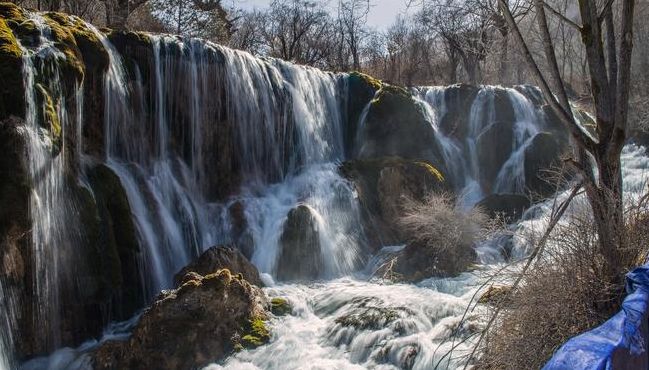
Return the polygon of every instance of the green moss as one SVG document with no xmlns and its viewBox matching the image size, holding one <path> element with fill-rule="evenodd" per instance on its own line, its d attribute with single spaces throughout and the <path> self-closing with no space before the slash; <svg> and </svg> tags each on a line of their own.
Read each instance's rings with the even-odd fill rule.
<svg viewBox="0 0 649 370">
<path fill-rule="evenodd" d="M 9 24 L 10 20 L 14 25 L 15 23 L 10 16 L 16 15 L 15 19 L 19 19 L 23 16 L 19 11 L 16 16 L 17 7 L 10 4 L 1 3 L 0 6 L 0 34 L 0 79 L 2 83 L 0 86 L 0 119 L 5 118 L 10 115 L 24 116 L 24 87 L 22 77 L 22 51 L 14 33 Z"/>
<path fill-rule="evenodd" d="M 56 21 L 68 16 L 50 12 L 51 13 L 45 13 L 43 17 L 46 23 L 51 29 L 52 38 L 56 47 L 65 55 L 66 62 L 64 66 L 68 69 L 68 72 L 74 75 L 77 80 L 82 79 L 85 71 L 81 53 L 77 45 L 76 40 L 72 31 L 75 27 L 68 27 L 64 24 L 61 24 Z"/>
<path fill-rule="evenodd" d="M 48 132 L 53 144 L 53 151 L 56 152 L 61 148 L 62 142 L 62 129 L 56 106 L 61 102 L 54 101 L 46 87 L 41 84 L 36 84 L 37 100 L 41 109 L 40 115 L 41 115 L 39 122 L 41 122 L 41 126 L 48 131 Z"/>
<path fill-rule="evenodd" d="M 109 61 L 109 56 L 97 34 L 92 30 L 88 26 L 81 18 L 66 15 L 62 13 L 52 12 L 44 14 L 44 17 L 49 20 L 49 24 L 54 24 L 58 27 L 63 28 L 73 36 L 76 45 L 81 53 L 84 64 L 86 70 L 91 70 L 95 73 L 100 73 L 108 67 Z"/>
<path fill-rule="evenodd" d="M 373 77 L 363 73 L 356 71 L 354 71 L 349 74 L 351 82 L 360 81 L 361 81 L 367 85 L 375 90 L 375 91 L 380 89 L 383 85 L 382 81 L 379 80 Z"/>
<path fill-rule="evenodd" d="M 275 297 L 271 299 L 271 312 L 276 315 L 279 316 L 283 316 L 291 313 L 292 312 L 292 308 L 290 304 L 287 299 L 279 297 Z"/>
<path fill-rule="evenodd" d="M 265 344 L 270 340 L 270 333 L 266 326 L 264 319 L 260 317 L 254 317 L 250 320 L 249 320 L 246 326 L 246 333 L 242 336 L 240 344 L 246 348 L 255 348 Z"/>
</svg>

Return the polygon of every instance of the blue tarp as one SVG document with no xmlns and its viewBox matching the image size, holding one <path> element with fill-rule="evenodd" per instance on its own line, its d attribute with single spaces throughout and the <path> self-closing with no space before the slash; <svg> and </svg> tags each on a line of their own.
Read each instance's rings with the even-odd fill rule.
<svg viewBox="0 0 649 370">
<path fill-rule="evenodd" d="M 648 331 L 649 283 L 649 263 L 630 271 L 626 277 L 626 286 L 627 296 L 622 305 L 622 310 L 599 327 L 571 339 L 562 346 L 545 366 L 544 370 L 585 369 L 647 369 L 649 365 L 646 343 Z"/>
</svg>

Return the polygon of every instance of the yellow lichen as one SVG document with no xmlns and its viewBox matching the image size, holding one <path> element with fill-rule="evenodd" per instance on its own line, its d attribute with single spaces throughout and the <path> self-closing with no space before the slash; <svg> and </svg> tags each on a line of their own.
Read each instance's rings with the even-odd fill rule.
<svg viewBox="0 0 649 370">
<path fill-rule="evenodd" d="M 0 19 L 0 54 L 4 57 L 8 56 L 15 57 L 21 57 L 22 52 L 16 39 L 11 29 L 7 24 L 7 23 L 4 19 Z"/>
<path fill-rule="evenodd" d="M 55 103 L 45 87 L 40 84 L 36 84 L 37 91 L 38 91 L 42 100 L 42 105 L 43 125 L 48 128 L 51 135 L 55 142 L 61 138 L 62 129 L 58 115 Z"/>
<path fill-rule="evenodd" d="M 65 55 L 67 64 L 72 70 L 75 73 L 81 78 L 84 74 L 84 65 L 82 61 L 82 56 L 77 44 L 76 40 L 72 31 L 75 27 L 68 27 L 64 24 L 61 24 L 57 21 L 68 16 L 50 12 L 43 15 L 44 20 L 51 30 L 52 37 L 56 47 Z"/>
<path fill-rule="evenodd" d="M 444 177 L 440 171 L 430 164 L 426 162 L 422 161 L 419 161 L 414 163 L 424 168 L 438 179 L 438 181 L 443 182 L 445 181 Z"/>
<path fill-rule="evenodd" d="M 362 79 L 363 81 L 376 90 L 380 90 L 383 85 L 382 81 L 375 78 L 366 74 L 356 71 L 350 72 L 350 76 Z"/>
</svg>

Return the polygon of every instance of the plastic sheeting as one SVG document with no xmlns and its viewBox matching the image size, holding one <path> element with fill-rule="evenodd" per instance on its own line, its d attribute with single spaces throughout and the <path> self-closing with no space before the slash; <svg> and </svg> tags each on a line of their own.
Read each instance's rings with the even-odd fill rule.
<svg viewBox="0 0 649 370">
<path fill-rule="evenodd" d="M 543 370 L 584 369 L 649 369 L 649 364 L 646 343 L 649 332 L 648 327 L 649 289 L 649 263 L 630 271 L 626 277 L 626 286 L 627 296 L 622 305 L 622 310 L 599 327 L 571 339 L 562 346 L 545 366 Z"/>
</svg>

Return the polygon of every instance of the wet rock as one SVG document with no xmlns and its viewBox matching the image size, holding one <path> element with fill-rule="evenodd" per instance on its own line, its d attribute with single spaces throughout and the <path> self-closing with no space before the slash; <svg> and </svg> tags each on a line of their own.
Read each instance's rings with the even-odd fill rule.
<svg viewBox="0 0 649 370">
<path fill-rule="evenodd" d="M 476 206 L 481 208 L 486 211 L 491 218 L 502 218 L 508 223 L 514 222 L 520 219 L 526 209 L 527 210 L 531 205 L 531 201 L 527 196 L 519 194 L 492 194 L 480 201 Z"/>
<path fill-rule="evenodd" d="M 384 85 L 373 100 L 365 122 L 362 127 L 359 136 L 360 141 L 358 151 L 358 158 L 364 159 L 391 156 L 397 156 L 409 159 L 425 159 L 432 162 L 437 166 L 443 166 L 439 150 L 435 144 L 435 132 L 433 127 L 426 119 L 423 110 L 412 97 L 411 93 L 400 87 Z"/>
<path fill-rule="evenodd" d="M 196 369 L 220 360 L 237 350 L 247 347 L 251 348 L 266 343 L 271 337 L 265 325 L 267 302 L 260 289 L 250 284 L 239 276 L 232 275 L 228 270 L 221 270 L 215 273 L 188 281 L 177 289 L 163 292 L 149 309 L 145 311 L 129 339 L 123 342 L 109 342 L 101 346 L 93 355 L 94 368 L 98 370 L 111 369 Z"/>
<path fill-rule="evenodd" d="M 254 253 L 255 246 L 253 238 L 248 228 L 248 222 L 245 213 L 245 204 L 239 200 L 231 204 L 228 209 L 232 227 L 232 236 L 236 245 L 246 258 L 251 259 Z"/>
<path fill-rule="evenodd" d="M 476 148 L 480 165 L 478 169 L 481 184 L 487 193 L 491 192 L 491 189 L 504 163 L 508 160 L 512 153 L 513 149 L 513 121 L 499 121 L 491 124 L 486 128 L 482 132 L 477 138 L 476 143 Z"/>
<path fill-rule="evenodd" d="M 289 212 L 285 223 L 283 232 L 280 238 L 280 250 L 276 269 L 277 279 L 281 281 L 306 280 L 314 280 L 320 277 L 323 270 L 324 261 L 322 255 L 319 231 L 319 225 L 315 211 L 306 205 L 300 204 Z"/>
<path fill-rule="evenodd" d="M 261 287 L 265 286 L 260 278 L 257 268 L 247 260 L 245 256 L 234 246 L 216 246 L 210 248 L 201 254 L 196 260 L 176 274 L 174 279 L 177 287 L 184 282 L 186 274 L 191 273 L 202 275 L 208 275 L 222 269 L 227 269 L 234 274 L 241 274 L 243 278 L 252 284 Z"/>
<path fill-rule="evenodd" d="M 101 164 L 94 167 L 87 172 L 93 194 L 86 194 L 81 204 L 83 229 L 89 230 L 93 227 L 98 228 L 95 245 L 98 250 L 94 257 L 88 259 L 92 265 L 93 270 L 100 272 L 100 286 L 111 301 L 114 309 L 112 315 L 119 319 L 125 319 L 129 317 L 144 304 L 145 298 L 139 288 L 141 284 L 141 274 L 138 265 L 138 257 L 141 250 L 135 225 L 132 218 L 132 212 L 127 196 L 120 179 L 108 166 Z M 92 210 L 93 205 L 97 208 Z"/>
<path fill-rule="evenodd" d="M 404 197 L 420 200 L 430 192 L 449 190 L 448 184 L 441 173 L 427 161 L 408 160 L 397 157 L 388 157 L 373 159 L 348 161 L 343 164 L 340 169 L 344 177 L 352 181 L 358 194 L 362 212 L 362 219 L 370 245 L 374 248 L 379 248 L 383 245 L 393 244 L 402 241 L 396 222 L 397 218 L 401 211 L 401 204 Z"/>
<path fill-rule="evenodd" d="M 526 149 L 524 155 L 525 183 L 528 190 L 534 195 L 540 195 L 544 198 L 555 193 L 557 184 L 555 180 L 551 179 L 551 171 L 561 168 L 561 157 L 565 154 L 568 149 L 567 143 L 556 135 L 546 132 L 542 132 L 535 136 L 530 144 Z"/>
<path fill-rule="evenodd" d="M 286 298 L 279 297 L 275 297 L 270 300 L 271 306 L 271 311 L 274 315 L 279 316 L 284 316 L 290 314 L 292 311 L 292 307 L 290 303 Z"/>
<path fill-rule="evenodd" d="M 348 85 L 347 110 L 348 123 L 345 127 L 345 140 L 344 138 L 346 158 L 350 158 L 357 149 L 355 147 L 360 118 L 362 113 L 366 106 L 372 99 L 377 91 L 383 86 L 382 82 L 375 79 L 370 76 L 357 72 L 350 73 L 347 81 Z"/>
<path fill-rule="evenodd" d="M 459 139 L 464 139 L 467 134 L 469 118 L 469 114 L 471 110 L 471 106 L 479 90 L 477 86 L 465 84 L 456 84 L 447 88 L 444 95 L 445 99 L 445 106 L 448 110 L 439 123 L 440 128 L 445 135 Z"/>
<path fill-rule="evenodd" d="M 389 263 L 380 269 L 379 274 L 394 281 L 414 282 L 433 277 L 449 277 L 456 276 L 468 270 L 475 263 L 477 256 L 473 245 L 458 245 L 451 250 L 439 251 L 441 250 L 414 243 L 406 246 L 396 257 L 393 263 Z"/>
<path fill-rule="evenodd" d="M 347 327 L 352 327 L 358 330 L 377 330 L 382 328 L 401 317 L 400 312 L 407 310 L 403 308 L 396 308 L 377 306 L 368 306 L 366 307 L 361 307 L 348 314 L 336 318 L 335 323 Z"/>
</svg>

